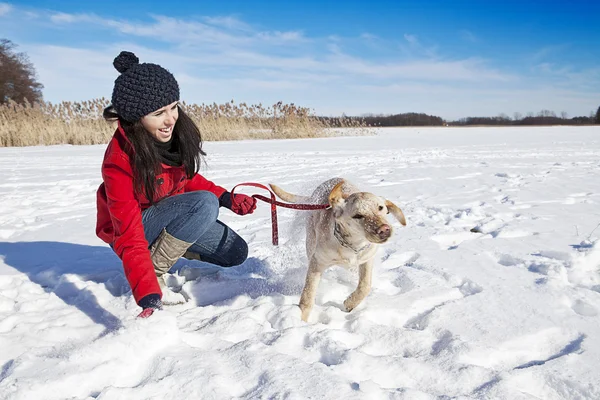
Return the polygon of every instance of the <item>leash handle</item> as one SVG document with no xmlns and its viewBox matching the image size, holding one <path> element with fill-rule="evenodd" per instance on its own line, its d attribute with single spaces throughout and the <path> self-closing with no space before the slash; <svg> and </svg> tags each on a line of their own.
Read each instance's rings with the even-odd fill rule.
<svg viewBox="0 0 600 400">
<path fill-rule="evenodd" d="M 277 213 L 276 207 L 279 206 L 292 209 L 303 210 L 318 210 L 331 208 L 329 204 L 293 204 L 277 201 L 276 196 L 269 187 L 258 183 L 246 182 L 248 183 L 241 183 L 233 187 L 231 191 L 230 190 L 232 204 L 237 204 L 234 193 L 235 189 L 241 186 L 248 186 L 260 188 L 266 190 L 270 193 L 270 198 L 257 194 L 250 196 L 265 202 L 270 203 L 271 207 L 272 233 L 272 242 L 274 246 L 278 245 L 278 236 Z"/>
</svg>

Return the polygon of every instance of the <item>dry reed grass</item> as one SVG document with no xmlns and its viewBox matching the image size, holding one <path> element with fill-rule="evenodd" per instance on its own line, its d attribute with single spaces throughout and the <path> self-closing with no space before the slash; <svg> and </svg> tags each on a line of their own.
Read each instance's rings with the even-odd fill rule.
<svg viewBox="0 0 600 400">
<path fill-rule="evenodd" d="M 272 139 L 321 137 L 344 134 L 363 135 L 368 133 L 367 125 L 360 120 L 348 118 L 332 119 L 322 119 L 315 116 L 306 108 L 280 102 L 272 106 L 236 104 L 232 101 L 225 104 L 200 105 L 181 103 L 181 107 L 196 123 L 200 129 L 204 140 L 213 141 L 251 139 Z M 13 102 L 0 105 L 0 147 L 67 144 L 77 145 L 106 144 L 114 133 L 115 125 L 105 122 L 101 115 L 104 108 L 109 105 L 109 100 L 101 98 L 95 100 L 79 102 L 63 102 L 59 104 L 44 103 L 36 104 L 17 104 Z M 353 128 L 341 130 L 337 128 Z"/>
</svg>

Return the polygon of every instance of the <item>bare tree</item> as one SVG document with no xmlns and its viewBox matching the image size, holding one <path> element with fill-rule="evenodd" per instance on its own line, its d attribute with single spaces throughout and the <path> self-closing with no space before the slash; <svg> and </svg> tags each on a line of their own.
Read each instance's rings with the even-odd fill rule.
<svg viewBox="0 0 600 400">
<path fill-rule="evenodd" d="M 562 119 L 567 119 L 568 117 L 568 113 L 564 111 L 563 110 L 560 114 Z"/>
<path fill-rule="evenodd" d="M 30 103 L 38 102 L 42 100 L 42 91 L 43 85 L 37 81 L 35 70 L 33 65 L 26 54 L 15 52 L 16 45 L 8 39 L 0 39 L 0 104 L 5 103 L 11 100 L 21 104 L 26 101 Z"/>
<path fill-rule="evenodd" d="M 595 118 L 595 122 L 596 124 L 600 124 L 600 107 L 599 107 L 596 113 Z"/>
<path fill-rule="evenodd" d="M 556 115 L 553 110 L 552 112 L 551 110 L 543 109 L 538 113 L 538 117 L 556 117 Z"/>
<path fill-rule="evenodd" d="M 521 113 L 519 112 L 515 112 L 513 116 L 514 120 L 517 121 L 521 120 L 523 117 Z"/>
</svg>

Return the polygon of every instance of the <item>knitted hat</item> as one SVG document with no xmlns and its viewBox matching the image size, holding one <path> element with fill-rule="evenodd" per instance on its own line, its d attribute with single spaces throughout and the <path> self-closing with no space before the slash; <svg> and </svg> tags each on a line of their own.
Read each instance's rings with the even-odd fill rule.
<svg viewBox="0 0 600 400">
<path fill-rule="evenodd" d="M 134 53 L 123 51 L 113 60 L 113 65 L 121 74 L 115 81 L 111 102 L 118 115 L 129 122 L 134 122 L 154 111 L 179 100 L 179 86 L 173 75 L 161 66 L 150 63 L 140 63 Z"/>
</svg>

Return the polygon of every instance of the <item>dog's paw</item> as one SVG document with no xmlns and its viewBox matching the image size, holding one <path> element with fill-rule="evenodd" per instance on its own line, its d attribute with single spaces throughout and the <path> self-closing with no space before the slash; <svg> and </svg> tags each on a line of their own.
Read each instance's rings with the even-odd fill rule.
<svg viewBox="0 0 600 400">
<path fill-rule="evenodd" d="M 346 311 L 346 312 L 350 312 L 352 311 L 354 307 L 351 307 L 349 304 L 348 300 L 347 299 L 344 303 L 344 307 Z"/>
<path fill-rule="evenodd" d="M 301 320 L 305 322 L 308 322 L 309 314 L 310 316 L 311 309 L 307 307 L 302 307 L 302 306 L 300 307 L 301 313 Z"/>
<path fill-rule="evenodd" d="M 347 299 L 343 302 L 345 309 L 347 312 L 351 312 L 358 304 L 350 298 Z"/>
</svg>

